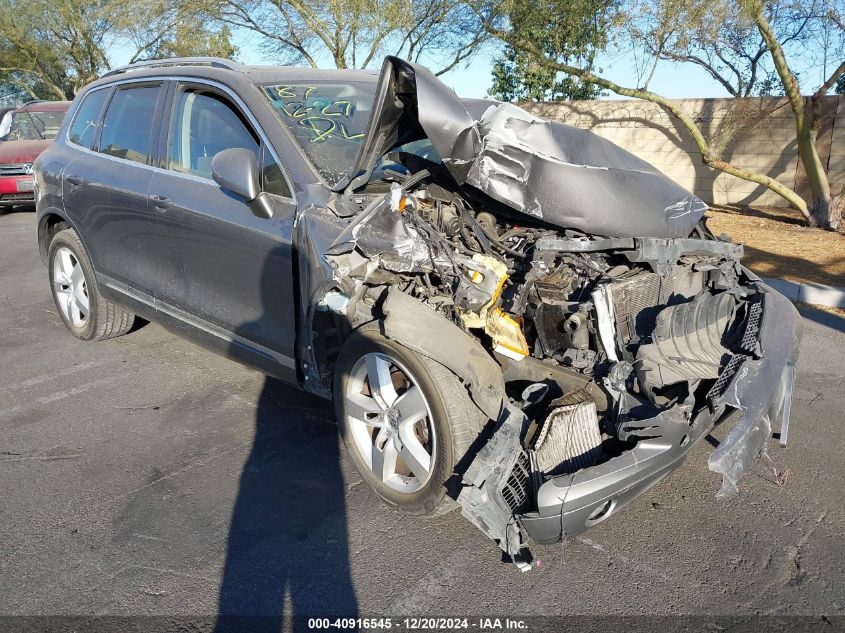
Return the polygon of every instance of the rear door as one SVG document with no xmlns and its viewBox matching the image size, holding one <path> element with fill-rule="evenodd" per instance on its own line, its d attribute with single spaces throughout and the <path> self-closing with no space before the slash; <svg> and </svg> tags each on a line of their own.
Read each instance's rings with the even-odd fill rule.
<svg viewBox="0 0 845 633">
<path fill-rule="evenodd" d="M 156 81 L 119 85 L 111 91 L 104 89 L 90 93 L 81 105 L 70 129 L 68 141 L 80 150 L 77 158 L 69 163 L 64 173 L 63 188 L 66 210 L 79 227 L 101 283 L 124 291 L 129 287 L 152 299 L 155 268 L 155 256 L 148 213 L 148 191 L 154 170 L 152 164 L 155 142 L 158 137 L 164 83 Z M 105 112 L 99 122 L 94 116 L 100 101 L 107 101 Z"/>
<path fill-rule="evenodd" d="M 156 249 L 155 295 L 157 307 L 223 339 L 231 355 L 255 362 L 264 359 L 273 372 L 289 378 L 295 376 L 293 359 L 295 334 L 291 237 L 296 208 L 287 180 L 272 150 L 238 98 L 223 89 L 203 83 L 177 82 L 165 116 L 161 159 L 148 190 Z M 244 200 L 222 189 L 211 179 L 211 160 L 218 151 L 234 147 L 253 150 L 262 168 L 263 189 L 272 200 L 273 218 L 257 218 Z"/>
</svg>

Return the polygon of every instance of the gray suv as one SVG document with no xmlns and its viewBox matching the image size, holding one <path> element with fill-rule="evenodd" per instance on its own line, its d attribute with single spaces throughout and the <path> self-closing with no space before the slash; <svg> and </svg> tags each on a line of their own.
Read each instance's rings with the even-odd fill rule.
<svg viewBox="0 0 845 633">
<path fill-rule="evenodd" d="M 390 57 L 380 72 L 244 66 L 222 59 L 194 58 L 147 62 L 112 71 L 80 92 L 56 139 L 35 164 L 38 241 L 57 307 L 70 332 L 82 340 L 100 340 L 128 333 L 137 314 L 335 403 L 340 432 L 362 477 L 384 501 L 408 513 L 436 513 L 456 507 L 525 569 L 531 565 L 525 537 L 551 544 L 607 519 L 682 463 L 691 448 L 717 424 L 727 420 L 733 428 L 709 459 L 709 467 L 723 477 L 720 495 L 735 493 L 738 479 L 765 449 L 774 425 L 785 445 L 801 322 L 792 304 L 739 264 L 743 247 L 712 236 L 703 219 L 706 204 L 641 160 L 589 132 L 536 117 L 509 103 L 460 99 L 424 67 Z"/>
</svg>

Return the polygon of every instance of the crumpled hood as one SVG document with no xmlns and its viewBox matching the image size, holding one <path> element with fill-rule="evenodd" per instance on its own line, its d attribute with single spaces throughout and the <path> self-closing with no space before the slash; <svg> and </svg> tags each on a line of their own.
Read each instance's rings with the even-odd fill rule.
<svg viewBox="0 0 845 633">
<path fill-rule="evenodd" d="M 354 180 L 380 156 L 402 144 L 428 137 L 457 183 L 474 188 L 517 211 L 559 227 L 577 229 L 591 234 L 618 237 L 687 237 L 699 221 L 708 205 L 641 159 L 589 131 L 541 119 L 510 103 L 496 103 L 488 107 L 477 121 L 468 113 L 466 104 L 425 67 L 388 56 L 382 70 L 366 137 L 350 175 L 335 187 L 336 191 L 363 183 Z"/>
<path fill-rule="evenodd" d="M 20 140 L 16 141 L 6 141 L 0 142 L 0 164 L 29 163 L 33 162 L 52 142 L 51 140 Z"/>
</svg>

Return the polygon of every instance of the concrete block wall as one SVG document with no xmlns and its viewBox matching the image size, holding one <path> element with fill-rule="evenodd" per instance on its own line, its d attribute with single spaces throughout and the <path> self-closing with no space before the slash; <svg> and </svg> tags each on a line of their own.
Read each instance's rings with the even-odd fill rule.
<svg viewBox="0 0 845 633">
<path fill-rule="evenodd" d="M 828 167 L 828 175 L 833 195 L 838 196 L 845 196 L 845 96 L 840 96 L 837 108 L 831 143 L 830 153 Z"/>
<path fill-rule="evenodd" d="M 674 180 L 710 204 L 750 204 L 784 206 L 785 201 L 762 186 L 713 170 L 705 165 L 689 132 L 673 117 L 658 105 L 638 100 L 597 100 L 520 104 L 526 109 L 540 116 L 590 130 L 630 151 L 659 168 Z M 772 177 L 792 188 L 800 188 L 804 170 L 799 169 L 793 116 L 785 100 L 776 98 L 750 98 L 746 99 L 693 99 L 679 100 L 683 107 L 695 119 L 710 143 L 727 138 L 721 156 L 734 164 Z M 828 111 L 835 114 L 831 144 L 822 159 L 829 162 L 829 178 L 835 195 L 843 194 L 845 189 L 845 97 L 828 97 Z M 728 129 L 736 133 L 725 134 Z"/>
</svg>

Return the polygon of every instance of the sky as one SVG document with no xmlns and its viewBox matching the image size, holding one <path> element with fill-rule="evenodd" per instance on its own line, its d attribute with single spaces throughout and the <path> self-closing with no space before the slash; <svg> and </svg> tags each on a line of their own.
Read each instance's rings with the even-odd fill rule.
<svg viewBox="0 0 845 633">
<path fill-rule="evenodd" d="M 729 96 L 725 89 L 702 69 L 686 65 L 660 64 L 650 85 L 651 89 L 670 98 L 699 98 Z M 487 96 L 492 82 L 492 65 L 499 51 L 491 47 L 473 57 L 467 65 L 452 70 L 440 76 L 441 80 L 454 90 L 459 96 L 466 98 L 482 98 Z M 636 71 L 630 57 L 600 59 L 599 65 L 603 70 L 603 76 L 624 86 L 631 86 L 632 78 L 636 76 Z M 239 60 L 245 63 L 268 63 L 254 37 L 248 36 L 236 35 L 234 39 L 239 47 Z M 609 98 L 625 98 L 610 93 Z"/>
<path fill-rule="evenodd" d="M 649 86 L 650 90 L 672 99 L 723 97 L 729 96 L 723 86 L 709 76 L 702 68 L 689 64 L 673 64 L 661 61 Z M 482 98 L 487 96 L 492 82 L 492 65 L 498 51 L 491 47 L 472 58 L 468 63 L 439 77 L 460 96 L 466 98 Z M 602 76 L 626 87 L 637 87 L 637 69 L 631 55 L 618 55 L 601 58 L 598 63 Z M 238 61 L 248 64 L 259 64 L 274 63 L 261 50 L 257 36 L 237 31 L 233 36 L 233 41 L 238 47 Z M 109 51 L 113 68 L 126 63 L 132 53 L 116 44 Z M 609 92 L 604 98 L 615 99 L 626 98 Z M 328 58 L 325 65 L 330 66 Z"/>
</svg>

